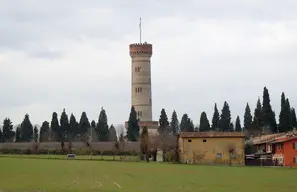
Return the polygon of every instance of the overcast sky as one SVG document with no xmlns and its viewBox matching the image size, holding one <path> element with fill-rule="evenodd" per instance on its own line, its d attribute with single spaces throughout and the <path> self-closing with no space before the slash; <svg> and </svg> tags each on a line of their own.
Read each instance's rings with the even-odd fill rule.
<svg viewBox="0 0 297 192">
<path fill-rule="evenodd" d="M 148 1 L 130 0 L 83 0 L 0 0 L 0 120 L 9 117 L 15 125 L 21 122 L 27 112 L 33 124 L 40 124 L 45 120 L 50 121 L 54 111 L 60 115 L 64 107 L 69 116 L 72 112 L 79 119 L 82 111 L 86 111 L 90 120 L 97 120 L 102 106 L 106 109 L 110 124 L 121 124 L 128 119 L 130 110 L 131 62 L 128 50 L 129 44 L 139 42 L 139 17 L 142 16 L 143 40 L 153 44 L 152 75 L 153 117 L 158 120 L 161 108 L 165 108 L 169 117 L 175 108 L 180 119 L 185 112 L 198 124 L 201 112 L 206 111 L 210 122 L 213 114 L 214 103 L 217 103 L 220 111 L 225 100 L 229 103 L 233 120 L 239 115 L 243 117 L 245 105 L 249 102 L 253 112 L 258 96 L 262 97 L 263 87 L 267 86 L 271 97 L 271 101 L 278 118 L 280 107 L 280 97 L 282 90 L 288 96 L 293 107 L 297 107 L 297 0 L 182 0 L 152 0 Z"/>
</svg>

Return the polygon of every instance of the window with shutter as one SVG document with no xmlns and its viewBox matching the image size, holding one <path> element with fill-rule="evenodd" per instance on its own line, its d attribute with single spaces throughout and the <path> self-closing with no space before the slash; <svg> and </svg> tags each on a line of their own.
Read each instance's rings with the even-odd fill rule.
<svg viewBox="0 0 297 192">
<path fill-rule="evenodd" d="M 297 142 L 295 142 L 294 145 L 295 148 L 293 149 L 297 150 Z"/>
<path fill-rule="evenodd" d="M 297 163 L 297 156 L 295 156 L 295 161 L 294 161 L 296 165 Z"/>
</svg>

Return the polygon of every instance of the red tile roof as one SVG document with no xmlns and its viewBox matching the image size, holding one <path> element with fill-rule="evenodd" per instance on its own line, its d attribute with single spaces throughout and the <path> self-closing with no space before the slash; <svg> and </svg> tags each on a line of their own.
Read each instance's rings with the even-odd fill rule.
<svg viewBox="0 0 297 192">
<path fill-rule="evenodd" d="M 252 141 L 254 145 L 266 143 L 273 141 L 279 137 L 284 135 L 287 133 L 278 133 L 274 134 L 264 135 L 252 138 Z"/>
<path fill-rule="evenodd" d="M 217 138 L 243 138 L 245 137 L 244 133 L 240 132 L 180 132 L 179 134 L 181 138 L 210 138 L 208 137 Z"/>
<path fill-rule="evenodd" d="M 297 136 L 290 136 L 292 137 L 280 138 L 270 143 L 281 143 L 295 139 L 297 139 Z"/>
</svg>

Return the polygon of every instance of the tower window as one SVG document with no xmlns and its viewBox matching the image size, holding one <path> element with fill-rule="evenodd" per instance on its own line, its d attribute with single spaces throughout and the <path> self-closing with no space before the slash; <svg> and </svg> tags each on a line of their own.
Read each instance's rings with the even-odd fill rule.
<svg viewBox="0 0 297 192">
<path fill-rule="evenodd" d="M 138 93 L 142 92 L 142 87 L 136 87 L 135 90 L 136 93 Z"/>
<path fill-rule="evenodd" d="M 141 71 L 141 67 L 135 67 L 135 72 L 140 72 Z"/>
<path fill-rule="evenodd" d="M 137 115 L 138 117 L 142 117 L 142 111 L 137 111 Z"/>
</svg>

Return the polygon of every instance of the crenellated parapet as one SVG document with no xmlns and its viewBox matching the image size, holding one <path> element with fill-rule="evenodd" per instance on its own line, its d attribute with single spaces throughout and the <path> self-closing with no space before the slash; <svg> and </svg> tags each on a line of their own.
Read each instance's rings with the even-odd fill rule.
<svg viewBox="0 0 297 192">
<path fill-rule="evenodd" d="M 139 56 L 143 55 L 148 56 L 152 56 L 152 44 L 149 44 L 145 42 L 146 43 L 140 43 L 130 44 L 129 47 L 129 52 L 131 57 L 135 56 Z"/>
</svg>

